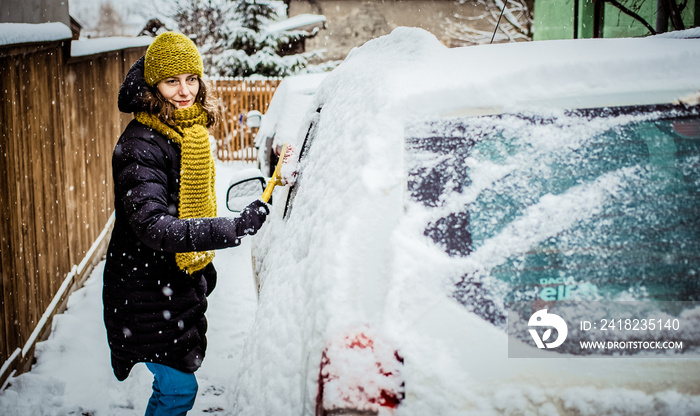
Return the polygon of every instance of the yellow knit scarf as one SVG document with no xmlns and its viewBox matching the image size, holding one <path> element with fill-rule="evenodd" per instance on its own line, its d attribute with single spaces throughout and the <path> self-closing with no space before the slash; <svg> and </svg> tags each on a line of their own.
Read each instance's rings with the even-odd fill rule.
<svg viewBox="0 0 700 416">
<path fill-rule="evenodd" d="M 187 108 L 176 110 L 173 118 L 175 126 L 170 126 L 160 120 L 158 116 L 145 112 L 139 112 L 135 114 L 135 119 L 141 123 L 161 133 L 181 146 L 180 196 L 179 205 L 179 219 L 216 217 L 217 209 L 214 183 L 215 179 L 215 167 L 210 145 L 208 132 L 206 126 L 208 116 L 200 104 L 195 104 Z M 191 274 L 202 269 L 211 262 L 214 256 L 214 251 L 202 251 L 199 252 L 176 253 L 176 261 L 179 268 Z"/>
</svg>

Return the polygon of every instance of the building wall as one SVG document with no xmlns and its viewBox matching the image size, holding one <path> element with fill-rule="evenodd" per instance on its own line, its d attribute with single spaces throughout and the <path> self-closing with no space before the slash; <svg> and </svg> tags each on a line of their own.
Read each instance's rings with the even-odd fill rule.
<svg viewBox="0 0 700 416">
<path fill-rule="evenodd" d="M 453 41 L 448 20 L 455 21 L 455 13 L 464 16 L 480 16 L 484 11 L 483 7 L 470 2 L 460 5 L 456 0 L 436 0 L 432 1 L 414 0 L 390 0 L 380 1 L 358 0 L 302 0 L 298 1 L 289 1 L 288 12 L 289 17 L 307 13 L 326 15 L 326 29 L 321 31 L 316 37 L 307 40 L 306 51 L 325 49 L 324 58 L 330 60 L 343 59 L 352 48 L 360 46 L 369 40 L 389 33 L 398 26 L 405 26 L 422 28 L 432 33 L 446 46 L 452 46 Z M 493 30 L 493 24 L 485 19 L 471 21 L 471 27 L 486 31 Z"/>
<path fill-rule="evenodd" d="M 70 27 L 69 6 L 67 0 L 2 0 L 0 3 L 0 22 L 5 23 L 35 23 L 60 22 Z"/>
</svg>

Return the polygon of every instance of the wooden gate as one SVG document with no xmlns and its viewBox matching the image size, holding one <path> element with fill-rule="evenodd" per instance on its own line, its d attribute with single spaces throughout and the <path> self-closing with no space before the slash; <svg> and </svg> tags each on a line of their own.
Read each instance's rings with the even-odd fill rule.
<svg viewBox="0 0 700 416">
<path fill-rule="evenodd" d="M 256 110 L 264 114 L 268 107 L 274 93 L 281 80 L 276 78 L 251 80 L 243 79 L 220 79 L 212 81 L 213 89 L 218 96 L 222 107 L 222 121 L 210 131 L 216 140 L 216 149 L 218 160 L 229 161 L 237 160 L 251 162 L 256 160 L 257 156 L 254 141 L 257 128 L 250 128 L 246 123 L 246 116 L 249 111 Z"/>
</svg>

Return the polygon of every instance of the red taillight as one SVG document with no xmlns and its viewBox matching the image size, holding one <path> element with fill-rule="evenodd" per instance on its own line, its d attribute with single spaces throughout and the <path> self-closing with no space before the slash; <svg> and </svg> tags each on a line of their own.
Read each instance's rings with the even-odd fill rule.
<svg viewBox="0 0 700 416">
<path fill-rule="evenodd" d="M 687 138 L 697 139 L 700 138 L 700 120 L 685 120 L 683 121 L 676 121 L 671 124 L 674 131 L 676 133 Z"/>
<path fill-rule="evenodd" d="M 325 416 L 329 414 L 355 414 L 368 412 L 375 413 L 382 409 L 392 412 L 400 404 L 404 397 L 404 384 L 401 377 L 402 358 L 397 351 L 375 336 L 369 335 L 364 329 L 328 344 L 322 355 L 319 373 L 317 402 L 316 403 L 316 416 Z"/>
</svg>

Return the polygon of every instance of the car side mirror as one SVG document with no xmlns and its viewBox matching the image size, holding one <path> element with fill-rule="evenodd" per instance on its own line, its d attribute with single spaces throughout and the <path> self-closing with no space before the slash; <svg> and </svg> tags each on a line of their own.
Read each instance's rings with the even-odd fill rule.
<svg viewBox="0 0 700 416">
<path fill-rule="evenodd" d="M 226 198 L 226 203 L 227 209 L 233 212 L 241 212 L 248 205 L 254 201 L 260 199 L 265 188 L 266 182 L 265 178 L 259 169 L 245 169 L 236 173 L 230 180 Z"/>
<path fill-rule="evenodd" d="M 256 110 L 251 110 L 253 111 L 248 112 L 246 118 L 247 122 L 246 123 L 248 127 L 254 128 L 258 128 L 261 126 L 262 114 L 261 112 Z"/>
</svg>

